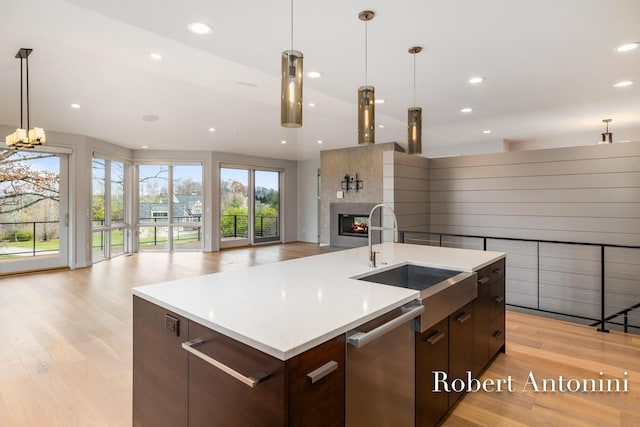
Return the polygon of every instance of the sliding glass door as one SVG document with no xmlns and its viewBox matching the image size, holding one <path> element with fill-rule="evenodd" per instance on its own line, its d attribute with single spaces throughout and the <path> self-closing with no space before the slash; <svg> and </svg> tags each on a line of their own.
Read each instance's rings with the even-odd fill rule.
<svg viewBox="0 0 640 427">
<path fill-rule="evenodd" d="M 68 266 L 68 173 L 68 155 L 46 152 L 4 150 L 0 149 L 0 273 L 7 273 Z"/>
<path fill-rule="evenodd" d="M 254 170 L 254 221 L 255 225 L 254 230 L 254 243 L 274 241 L 280 241 L 280 199 L 279 184 L 280 174 L 278 171 Z"/>
<path fill-rule="evenodd" d="M 280 211 L 280 171 L 259 169 L 237 166 L 225 166 L 220 168 L 220 247 L 243 246 L 267 242 L 280 241 L 281 218 Z"/>
</svg>

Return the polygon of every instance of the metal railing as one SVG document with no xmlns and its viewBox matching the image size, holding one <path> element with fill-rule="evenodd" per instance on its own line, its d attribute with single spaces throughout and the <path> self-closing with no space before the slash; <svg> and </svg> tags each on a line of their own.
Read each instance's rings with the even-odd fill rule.
<svg viewBox="0 0 640 427">
<path fill-rule="evenodd" d="M 220 233 L 222 238 L 248 238 L 249 234 L 249 215 L 230 214 L 220 216 Z M 255 217 L 255 235 L 262 238 L 275 237 L 279 236 L 279 216 L 259 215 Z"/>
<path fill-rule="evenodd" d="M 43 254 L 51 254 L 59 252 L 59 232 L 60 220 L 52 220 L 50 221 L 34 221 L 12 222 L 4 222 L 0 223 L 0 257 L 7 258 L 12 258 L 20 256 L 35 256 Z"/>
<path fill-rule="evenodd" d="M 600 247 L 600 311 L 600 318 L 594 318 L 582 316 L 573 314 L 528 307 L 511 304 L 507 300 L 507 305 L 553 314 L 578 318 L 585 320 L 592 321 L 591 326 L 598 326 L 598 332 L 609 332 L 605 325 L 609 324 L 623 327 L 625 333 L 631 328 L 640 330 L 640 325 L 635 325 L 629 324 L 629 313 L 635 310 L 640 310 L 640 302 L 628 307 L 606 317 L 606 307 L 605 300 L 606 292 L 605 257 L 605 248 L 640 249 L 640 246 L 633 246 L 595 243 L 529 239 L 471 235 L 431 232 L 400 230 L 398 236 L 399 242 L 404 243 L 407 239 L 406 235 L 433 236 L 434 239 L 423 240 L 417 239 L 418 242 L 427 242 L 426 244 L 434 246 L 443 246 L 443 237 L 463 238 L 474 239 L 480 239 L 482 243 L 482 250 L 487 250 L 487 240 L 500 240 L 526 242 L 557 244 L 575 245 L 595 247 Z M 538 275 L 538 286 L 539 288 L 540 254 L 538 249 L 538 259 L 537 263 Z M 625 316 L 623 323 L 613 320 L 621 316 Z"/>
</svg>

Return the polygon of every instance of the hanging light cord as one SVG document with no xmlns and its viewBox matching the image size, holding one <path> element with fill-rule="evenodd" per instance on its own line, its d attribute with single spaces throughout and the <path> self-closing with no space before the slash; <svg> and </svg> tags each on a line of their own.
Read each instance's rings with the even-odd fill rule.
<svg viewBox="0 0 640 427">
<path fill-rule="evenodd" d="M 368 19 L 365 19 L 365 86 L 368 86 L 368 76 L 367 72 L 368 58 L 368 46 L 367 42 L 368 38 L 368 34 L 367 30 L 368 26 Z"/>
<path fill-rule="evenodd" d="M 291 49 L 293 52 L 293 27 L 294 23 L 293 16 L 293 0 L 291 0 L 291 4 L 290 9 L 291 14 L 290 18 L 291 22 Z"/>
<path fill-rule="evenodd" d="M 416 55 L 414 52 L 413 57 L 413 66 L 414 64 L 413 71 L 413 105 L 415 108 L 416 104 Z"/>
<path fill-rule="evenodd" d="M 28 56 L 25 58 L 26 62 L 26 97 L 27 119 L 27 134 L 29 131 L 30 124 L 29 103 L 29 71 Z M 22 63 L 22 58 L 21 60 L 21 65 Z"/>
</svg>

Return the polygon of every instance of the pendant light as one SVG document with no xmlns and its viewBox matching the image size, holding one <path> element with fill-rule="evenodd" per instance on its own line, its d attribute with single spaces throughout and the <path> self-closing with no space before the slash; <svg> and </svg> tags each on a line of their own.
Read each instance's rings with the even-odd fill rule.
<svg viewBox="0 0 640 427">
<path fill-rule="evenodd" d="M 360 20 L 365 21 L 365 85 L 358 88 L 358 144 L 373 144 L 375 141 L 375 88 L 368 85 L 367 74 L 367 35 L 367 23 L 376 15 L 371 11 L 361 11 L 358 16 Z"/>
<path fill-rule="evenodd" d="M 297 128 L 302 126 L 302 100 L 303 78 L 303 55 L 301 51 L 293 50 L 293 0 L 291 0 L 290 12 L 291 16 L 291 49 L 282 52 L 281 63 L 281 126 L 288 128 Z"/>
<path fill-rule="evenodd" d="M 46 140 L 45 131 L 41 128 L 30 128 L 29 97 L 29 69 L 28 58 L 33 49 L 26 48 L 22 48 L 16 53 L 15 58 L 20 58 L 20 128 L 11 134 L 6 136 L 5 141 L 7 146 L 12 149 L 27 148 L 31 149 L 38 145 L 45 144 Z M 24 108 L 23 99 L 25 99 L 23 92 L 23 77 L 25 73 L 23 70 L 23 62 L 26 62 L 26 127 L 23 126 L 23 118 Z"/>
<path fill-rule="evenodd" d="M 612 133 L 608 131 L 608 124 L 613 120 L 611 119 L 603 119 L 602 122 L 606 124 L 606 128 L 605 133 L 601 134 L 602 138 L 599 142 L 599 144 L 612 144 Z"/>
<path fill-rule="evenodd" d="M 416 55 L 422 51 L 422 47 L 417 46 L 409 48 L 408 52 L 413 55 L 413 107 L 408 108 L 408 154 L 420 154 L 422 151 L 421 139 L 422 127 L 422 108 L 416 106 Z"/>
</svg>

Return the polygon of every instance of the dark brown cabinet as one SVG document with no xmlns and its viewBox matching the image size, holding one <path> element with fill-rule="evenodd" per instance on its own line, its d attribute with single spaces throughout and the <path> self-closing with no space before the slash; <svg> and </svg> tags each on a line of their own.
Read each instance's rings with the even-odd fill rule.
<svg viewBox="0 0 640 427">
<path fill-rule="evenodd" d="M 446 372 L 448 385 L 457 377 L 466 381 L 469 370 L 473 378 L 477 378 L 498 351 L 504 351 L 505 341 L 505 281 L 504 258 L 478 271 L 478 294 L 476 299 L 453 313 L 425 332 L 416 334 L 416 426 L 429 427 L 437 425 L 465 393 L 433 393 L 435 383 L 434 372 Z"/>
<path fill-rule="evenodd" d="M 474 331 L 473 338 L 473 355 L 472 372 L 475 377 L 479 376 L 483 369 L 499 350 L 504 351 L 504 343 L 505 281 L 505 260 L 502 259 L 478 271 L 478 297 L 473 301 L 474 316 L 473 327 Z"/>
<path fill-rule="evenodd" d="M 433 392 L 435 385 L 435 373 L 449 373 L 449 319 L 445 318 L 441 321 L 423 333 L 415 333 L 416 345 L 416 427 L 429 427 L 435 425 L 447 412 L 449 408 L 449 397 L 447 391 Z"/>
<path fill-rule="evenodd" d="M 473 302 L 466 305 L 449 316 L 449 330 L 450 334 L 449 347 L 449 381 L 458 378 L 466 378 L 469 370 L 472 364 L 473 356 L 473 336 L 474 332 L 473 327 Z M 452 391 L 449 395 L 449 407 L 451 407 L 462 397 L 463 393 Z"/>
<path fill-rule="evenodd" d="M 278 359 L 134 296 L 134 401 L 133 426 L 190 426 L 294 426 L 343 427 L 345 418 L 345 341 L 343 336 L 332 339 L 286 361 Z M 183 348 L 185 342 L 189 350 Z"/>
<path fill-rule="evenodd" d="M 180 316 L 134 296 L 133 301 L 133 427 L 152 426 L 186 426 L 188 421 L 188 355 L 181 347 L 181 343 L 187 340 L 188 332 L 188 321 Z"/>
</svg>

